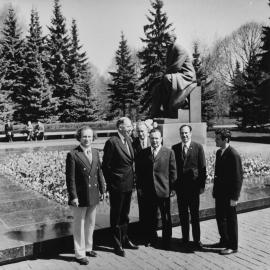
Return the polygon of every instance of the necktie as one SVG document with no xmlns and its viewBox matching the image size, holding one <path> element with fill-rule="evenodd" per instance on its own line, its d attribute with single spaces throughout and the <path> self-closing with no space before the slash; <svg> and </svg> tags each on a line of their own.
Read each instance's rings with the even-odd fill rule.
<svg viewBox="0 0 270 270">
<path fill-rule="evenodd" d="M 145 140 L 141 141 L 141 145 L 142 149 L 145 149 L 146 147 L 145 141 L 143 141 Z"/>
<path fill-rule="evenodd" d="M 153 156 L 153 159 L 155 159 L 157 154 L 157 149 L 153 149 L 153 154 L 152 152 Z"/>
<path fill-rule="evenodd" d="M 124 145 L 126 146 L 128 154 L 130 155 L 128 156 L 131 156 L 128 144 L 126 139 L 124 139 Z"/>
<path fill-rule="evenodd" d="M 87 150 L 86 153 L 86 155 L 91 165 L 92 161 L 92 154 L 91 150 Z"/>
<path fill-rule="evenodd" d="M 184 144 L 183 149 L 183 158 L 185 159 L 187 155 L 188 148 L 187 145 Z"/>
</svg>

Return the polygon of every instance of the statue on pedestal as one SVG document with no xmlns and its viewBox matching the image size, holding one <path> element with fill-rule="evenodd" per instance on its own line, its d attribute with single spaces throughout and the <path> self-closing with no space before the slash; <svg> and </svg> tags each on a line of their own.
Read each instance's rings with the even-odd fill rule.
<svg viewBox="0 0 270 270">
<path fill-rule="evenodd" d="M 172 32 L 169 34 L 170 38 L 170 42 L 167 53 L 166 64 L 167 68 L 166 73 L 160 82 L 153 84 L 152 91 L 152 98 L 151 117 L 154 118 L 158 117 L 171 118 L 178 118 L 178 109 L 182 107 L 185 103 L 187 96 L 197 87 L 196 74 L 192 62 L 191 58 L 185 49 L 180 45 L 175 43 L 176 39 L 176 35 Z"/>
</svg>

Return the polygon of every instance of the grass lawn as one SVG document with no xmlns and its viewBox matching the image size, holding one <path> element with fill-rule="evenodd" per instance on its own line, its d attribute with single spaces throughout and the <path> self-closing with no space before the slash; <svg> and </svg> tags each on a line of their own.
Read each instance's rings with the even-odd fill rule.
<svg viewBox="0 0 270 270">
<path fill-rule="evenodd" d="M 248 133 L 236 131 L 232 131 L 232 135 L 231 146 L 238 150 L 240 154 L 246 155 L 250 157 L 258 156 L 262 156 L 262 158 L 263 158 L 270 161 L 270 133 Z M 217 147 L 215 145 L 215 139 L 214 141 L 215 136 L 213 131 L 207 133 L 207 144 L 206 149 L 205 149 L 207 153 L 212 153 L 212 152 L 217 150 Z"/>
</svg>

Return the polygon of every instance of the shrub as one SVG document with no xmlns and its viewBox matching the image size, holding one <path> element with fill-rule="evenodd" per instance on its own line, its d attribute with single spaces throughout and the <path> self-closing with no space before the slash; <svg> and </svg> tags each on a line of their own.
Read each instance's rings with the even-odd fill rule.
<svg viewBox="0 0 270 270">
<path fill-rule="evenodd" d="M 67 204 L 67 192 L 65 178 L 65 162 L 67 151 L 38 151 L 40 152 L 26 153 L 19 155 L 10 155 L 4 163 L 0 165 L 0 173 L 10 176 L 10 179 L 34 190 L 49 198 L 54 200 L 62 204 Z M 268 161 L 268 163 L 259 156 L 251 158 L 242 157 L 244 173 L 244 186 L 249 187 L 260 186 L 264 184 L 265 180 L 270 181 L 270 166 Z M 207 162 L 207 172 L 208 174 L 206 187 L 209 188 L 213 182 L 214 174 L 214 169 L 215 155 L 214 153 L 207 156 L 206 160 Z"/>
</svg>

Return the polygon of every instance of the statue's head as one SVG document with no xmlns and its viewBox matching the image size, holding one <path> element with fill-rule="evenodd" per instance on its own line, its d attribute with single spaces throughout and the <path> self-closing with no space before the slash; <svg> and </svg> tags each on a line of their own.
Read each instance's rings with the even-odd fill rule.
<svg viewBox="0 0 270 270">
<path fill-rule="evenodd" d="M 174 31 L 169 31 L 168 33 L 169 41 L 172 45 L 176 40 L 177 39 L 176 35 Z"/>
</svg>

